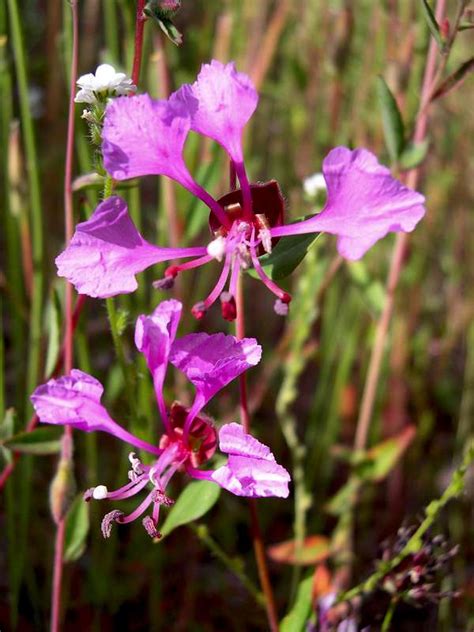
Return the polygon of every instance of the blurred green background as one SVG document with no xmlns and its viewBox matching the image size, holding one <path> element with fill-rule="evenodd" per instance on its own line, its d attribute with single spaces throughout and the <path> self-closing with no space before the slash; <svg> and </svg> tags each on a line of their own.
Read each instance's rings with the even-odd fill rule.
<svg viewBox="0 0 474 632">
<path fill-rule="evenodd" d="M 367 147 L 389 165 L 377 96 L 377 75 L 382 75 L 396 98 L 409 133 L 414 125 L 430 34 L 419 2 L 413 0 L 357 1 L 184 0 L 175 22 L 185 41 L 177 48 L 149 21 L 145 26 L 145 47 L 139 91 L 162 97 L 195 77 L 202 62 L 235 60 L 239 70 L 249 73 L 260 92 L 259 107 L 250 124 L 245 146 L 246 166 L 252 181 L 278 180 L 286 198 L 288 220 L 313 212 L 323 203 L 304 194 L 302 181 L 317 171 L 329 149 L 339 144 Z M 422 166 L 421 191 L 426 195 L 428 213 L 410 238 L 381 375 L 369 443 L 374 445 L 414 424 L 417 434 L 401 461 L 382 482 L 365 484 L 355 512 L 354 582 L 371 573 L 380 542 L 407 520 L 414 523 L 429 500 L 440 495 L 472 429 L 474 409 L 473 81 L 469 76 L 463 85 L 436 101 L 430 109 L 427 156 Z M 337 518 L 327 512 L 327 503 L 346 481 L 350 470 L 341 455 L 341 446 L 351 446 L 394 240 L 393 235 L 378 243 L 360 263 L 338 263 L 334 237 L 319 238 L 299 269 L 282 283 L 295 295 L 287 320 L 273 314 L 271 295 L 250 276 L 246 279 L 248 335 L 257 337 L 264 347 L 263 362 L 248 376 L 254 430 L 289 470 L 295 467 L 296 513 L 293 501 L 265 500 L 258 504 L 267 545 L 294 538 L 294 528 L 309 535 L 333 536 Z M 0 4 L 0 128 L 2 345 L 0 349 L 0 414 L 2 439 L 25 428 L 32 413 L 28 398 L 33 388 L 50 374 L 60 351 L 63 282 L 55 277 L 54 258 L 63 246 L 63 180 L 71 48 L 71 16 L 68 2 L 6 0 Z M 138 524 L 117 528 L 108 542 L 102 539 L 99 522 L 107 507 L 90 506 L 90 531 L 77 559 L 66 564 L 64 578 L 65 630 L 265 630 L 264 609 L 194 530 L 183 526 L 160 543 L 152 544 Z M 57 463 L 57 453 L 46 456 L 22 456 L 2 493 L 0 509 L 0 626 L 2 630 L 47 630 L 54 535 L 47 494 Z M 120 345 L 136 386 L 133 401 L 125 397 L 123 371 L 116 358 L 103 301 L 87 299 L 75 337 L 75 365 L 104 382 L 107 406 L 119 422 L 146 438 L 157 440 L 157 418 L 149 376 L 133 348 L 133 327 L 137 315 L 151 310 L 165 296 L 150 284 L 163 274 L 159 268 L 142 274 L 137 293 L 116 299 Z M 208 241 L 207 212 L 185 191 L 151 176 L 121 191 L 146 239 L 160 244 Z M 135 3 L 130 0 L 80 0 L 79 74 L 93 72 L 101 61 L 131 73 Z M 462 548 L 442 589 L 459 588 L 464 596 L 441 603 L 435 628 L 444 631 L 472 629 L 474 583 L 472 484 L 463 498 L 448 506 L 436 528 Z M 218 545 L 256 582 L 247 508 L 240 499 L 225 494 L 202 521 Z M 126 455 L 110 437 L 76 435 L 75 474 L 79 491 L 101 482 L 111 487 L 126 475 Z M 191 173 L 217 198 L 228 190 L 228 168 L 222 150 L 192 135 L 185 151 Z M 211 332 L 227 328 L 216 308 L 199 324 L 190 317 L 189 308 L 212 287 L 216 268 L 183 274 L 174 292 L 188 307 L 180 333 L 202 327 Z M 296 581 L 314 571 L 314 561 L 295 573 L 290 563 L 269 562 L 281 616 L 289 609 Z M 80 104 L 76 111 L 75 176 L 92 171 L 92 154 Z M 238 419 L 237 390 L 229 387 L 208 410 L 220 422 Z M 467 28 L 458 35 L 448 66 L 451 72 L 473 53 L 473 32 Z M 99 199 L 99 190 L 91 188 L 75 192 L 75 220 L 88 218 Z M 177 378 L 175 388 L 183 402 L 190 396 Z M 14 457 L 0 444 L 1 467 Z M 451 19 L 457 5 L 447 3 Z"/>
</svg>

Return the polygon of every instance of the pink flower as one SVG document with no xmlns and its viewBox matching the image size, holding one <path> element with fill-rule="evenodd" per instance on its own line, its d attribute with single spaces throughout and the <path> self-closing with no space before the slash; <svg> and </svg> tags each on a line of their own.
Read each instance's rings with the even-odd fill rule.
<svg viewBox="0 0 474 632">
<path fill-rule="evenodd" d="M 154 247 L 139 235 L 128 216 L 125 202 L 119 198 L 103 201 L 89 221 L 78 225 L 75 236 L 66 250 L 57 258 L 58 272 L 74 283 L 78 292 L 100 297 L 133 291 L 136 286 L 135 274 L 156 262 L 184 257 L 197 257 L 188 262 L 170 267 L 165 271 L 165 278 L 154 285 L 161 289 L 169 288 L 180 271 L 201 266 L 215 259 L 223 262 L 221 275 L 209 296 L 192 308 L 198 319 L 220 297 L 224 318 L 234 320 L 236 287 L 239 271 L 253 265 L 261 280 L 277 297 L 276 312 L 286 314 L 291 297 L 268 278 L 257 257 L 264 252 L 271 252 L 273 239 L 297 234 L 325 232 L 338 236 L 337 246 L 341 255 L 349 259 L 358 259 L 375 243 L 390 232 L 412 231 L 424 214 L 424 197 L 393 178 L 387 168 L 379 164 L 375 156 L 365 149 L 350 150 L 344 147 L 335 148 L 324 158 L 322 171 L 327 187 L 327 200 L 322 212 L 306 220 L 288 225 L 283 224 L 283 198 L 277 181 L 250 185 L 244 165 L 242 147 L 242 133 L 258 102 L 258 95 L 247 75 L 237 72 L 233 63 L 224 65 L 215 60 L 203 66 L 193 85 L 184 85 L 166 101 L 154 101 L 147 95 L 116 98 L 107 108 L 103 133 L 104 166 L 114 179 L 120 180 L 153 174 L 169 176 L 196 196 L 211 210 L 210 222 L 213 238 L 204 249 L 171 249 Z M 232 162 L 241 187 L 216 200 L 193 179 L 183 160 L 183 146 L 190 130 L 212 138 L 226 150 Z"/>
<path fill-rule="evenodd" d="M 202 408 L 215 394 L 243 372 L 260 362 L 261 348 L 253 338 L 238 339 L 222 334 L 192 334 L 176 340 L 176 333 L 183 306 L 178 301 L 170 300 L 161 303 L 150 316 L 141 315 L 137 321 L 135 335 L 136 347 L 143 353 L 153 378 L 158 407 L 165 429 L 157 447 L 131 434 L 112 419 L 101 403 L 103 388 L 99 381 L 76 368 L 68 375 L 51 380 L 37 388 L 31 397 L 32 402 L 41 422 L 71 426 L 87 432 L 96 431 L 106 432 L 135 447 L 153 454 L 156 459 L 152 465 L 144 465 L 132 451 L 130 458 L 129 482 L 116 491 L 109 491 L 104 484 L 86 491 L 85 498 L 120 500 L 146 490 L 147 494 L 135 511 L 126 516 L 119 510 L 113 510 L 105 516 L 102 525 L 103 537 L 108 537 L 114 522 L 127 523 L 141 516 L 151 507 L 151 513 L 142 520 L 144 527 L 152 537 L 159 537 L 157 526 L 161 506 L 174 503 L 166 494 L 167 485 L 177 470 L 184 470 L 193 478 L 211 480 L 238 496 L 259 497 L 272 496 L 287 497 L 290 477 L 287 471 L 277 463 L 269 448 L 244 432 L 243 427 L 236 423 L 226 424 L 217 432 L 210 420 L 201 413 Z M 163 389 L 168 362 L 181 370 L 195 387 L 196 393 L 194 402 L 189 410 L 175 401 L 168 409 L 164 400 Z M 218 440 L 222 452 L 229 455 L 227 463 L 216 470 L 204 470 L 199 467 L 211 458 L 216 450 Z"/>
</svg>

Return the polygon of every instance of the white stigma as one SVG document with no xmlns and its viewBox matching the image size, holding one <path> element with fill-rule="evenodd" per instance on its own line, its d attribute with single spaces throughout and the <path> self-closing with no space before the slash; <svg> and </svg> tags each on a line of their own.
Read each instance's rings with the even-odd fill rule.
<svg viewBox="0 0 474 632">
<path fill-rule="evenodd" d="M 222 261 L 226 251 L 226 240 L 223 236 L 219 236 L 208 244 L 207 251 L 208 255 L 214 258 L 218 261 Z"/>
<path fill-rule="evenodd" d="M 92 496 L 95 500 L 101 500 L 107 498 L 108 492 L 108 488 L 104 485 L 99 485 L 93 489 Z"/>
</svg>

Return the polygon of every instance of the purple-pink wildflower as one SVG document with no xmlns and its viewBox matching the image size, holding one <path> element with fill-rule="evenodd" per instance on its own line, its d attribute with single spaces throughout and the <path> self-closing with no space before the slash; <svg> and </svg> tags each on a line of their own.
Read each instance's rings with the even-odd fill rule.
<svg viewBox="0 0 474 632">
<path fill-rule="evenodd" d="M 215 60 L 203 66 L 193 85 L 184 85 L 166 100 L 156 101 L 145 95 L 115 98 L 107 107 L 103 131 L 103 164 L 114 179 L 119 180 L 154 174 L 171 177 L 205 203 L 211 211 L 210 222 L 213 238 L 205 248 L 157 248 L 144 240 L 133 225 L 127 213 L 126 203 L 117 196 L 100 204 L 91 219 L 78 225 L 73 239 L 67 248 L 56 260 L 59 274 L 69 279 L 80 293 L 100 298 L 133 291 L 136 286 L 135 274 L 156 262 L 187 257 L 196 257 L 183 264 L 170 266 L 165 272 L 165 278 L 155 284 L 159 288 L 169 288 L 179 271 L 201 266 L 215 259 L 223 262 L 222 271 L 214 288 L 206 299 L 194 306 L 193 312 L 199 319 L 219 297 L 227 320 L 235 318 L 235 295 L 239 271 L 253 266 L 263 282 L 277 297 L 275 308 L 278 313 L 285 314 L 291 297 L 267 276 L 258 258 L 263 252 L 271 253 L 274 238 L 322 231 L 336 235 L 338 252 L 347 259 L 357 259 L 389 232 L 412 231 L 425 212 L 423 196 L 398 182 L 372 153 L 364 149 L 335 148 L 324 158 L 322 170 L 327 186 L 327 201 L 321 213 L 300 222 L 284 225 L 283 199 L 278 183 L 249 184 L 243 160 L 242 133 L 258 104 L 258 95 L 247 75 L 237 72 L 233 63 L 224 65 Z M 183 147 L 190 130 L 212 138 L 227 150 L 241 187 L 216 200 L 193 179 L 184 162 Z"/>
<path fill-rule="evenodd" d="M 137 448 L 151 453 L 157 459 L 150 465 L 144 464 L 132 451 L 129 456 L 130 463 L 129 482 L 119 489 L 110 492 L 104 484 L 86 491 L 85 498 L 118 500 L 130 497 L 147 488 L 147 495 L 129 516 L 115 508 L 103 518 L 102 527 L 104 537 L 109 537 L 113 523 L 127 523 L 141 516 L 151 507 L 151 513 L 141 520 L 147 532 L 153 537 L 159 537 L 158 524 L 160 506 L 174 503 L 166 494 L 167 485 L 176 471 L 182 470 L 194 478 L 213 481 L 234 494 L 247 497 L 288 496 L 289 474 L 275 459 L 269 448 L 250 435 L 237 423 L 226 424 L 217 432 L 209 418 L 201 413 L 202 408 L 216 393 L 243 372 L 260 362 L 261 348 L 254 338 L 237 339 L 231 335 L 198 333 L 175 339 L 183 305 L 175 300 L 168 300 L 161 303 L 150 316 L 141 315 L 136 322 L 135 340 L 138 350 L 143 353 L 153 378 L 158 407 L 165 429 L 157 446 L 136 437 L 114 421 L 101 403 L 103 388 L 98 380 L 76 368 L 63 377 L 50 380 L 36 389 L 31 398 L 40 421 L 44 423 L 68 425 L 87 432 L 96 431 L 106 432 Z M 175 401 L 168 409 L 164 400 L 163 389 L 167 368 L 169 362 L 183 372 L 196 389 L 195 398 L 190 410 Z M 204 470 L 199 467 L 211 458 L 216 450 L 218 441 L 221 451 L 229 456 L 227 462 L 215 470 Z"/>
</svg>

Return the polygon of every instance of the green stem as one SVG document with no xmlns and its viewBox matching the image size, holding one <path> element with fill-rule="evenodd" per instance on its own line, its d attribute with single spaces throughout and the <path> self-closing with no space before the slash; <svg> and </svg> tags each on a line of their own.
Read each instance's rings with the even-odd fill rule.
<svg viewBox="0 0 474 632">
<path fill-rule="evenodd" d="M 225 567 L 239 579 L 243 585 L 254 598 L 257 604 L 265 608 L 265 596 L 247 576 L 243 571 L 238 560 L 233 559 L 227 555 L 217 543 L 209 534 L 207 527 L 204 525 L 196 525 L 190 524 L 191 528 L 205 546 L 223 563 Z"/>
<path fill-rule="evenodd" d="M 389 607 L 385 615 L 382 625 L 381 632 L 389 632 L 394 613 L 396 608 L 397 602 L 394 598 L 390 603 Z"/>
<path fill-rule="evenodd" d="M 21 122 L 26 157 L 31 215 L 32 248 L 33 270 L 33 288 L 29 328 L 30 330 L 26 394 L 29 406 L 29 395 L 37 384 L 39 375 L 41 324 L 41 314 L 43 294 L 43 237 L 40 178 L 33 123 L 29 105 L 28 81 L 24 45 L 18 8 L 16 0 L 8 0 L 8 4 L 12 46 L 16 72 L 19 97 Z"/>
<path fill-rule="evenodd" d="M 133 410 L 135 398 L 134 395 L 133 383 L 126 358 L 123 344 L 118 325 L 118 315 L 113 298 L 106 298 L 106 304 L 110 326 L 115 352 L 122 371 L 125 384 L 125 390 L 130 409 Z"/>
</svg>

